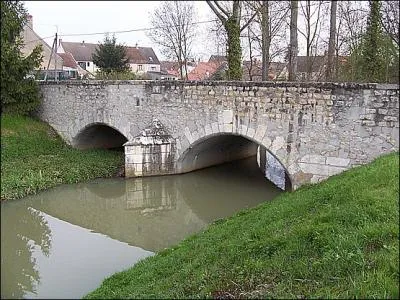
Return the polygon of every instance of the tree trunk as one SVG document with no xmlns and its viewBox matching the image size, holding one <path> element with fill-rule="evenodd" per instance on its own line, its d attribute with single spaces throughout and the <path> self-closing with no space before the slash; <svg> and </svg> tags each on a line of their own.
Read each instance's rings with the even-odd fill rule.
<svg viewBox="0 0 400 300">
<path fill-rule="evenodd" d="M 337 5 L 337 1 L 331 1 L 330 23 L 330 33 L 328 51 L 328 57 L 326 69 L 326 79 L 327 81 L 331 81 L 333 80 L 334 68 L 334 57 L 336 36 L 336 17 Z"/>
<path fill-rule="evenodd" d="M 262 22 L 261 26 L 262 30 L 262 81 L 264 81 L 268 80 L 269 58 L 270 39 L 269 20 L 269 5 L 268 0 L 264 0 L 262 3 L 261 15 L 262 19 L 261 22 Z"/>
<path fill-rule="evenodd" d="M 242 80 L 242 65 L 241 61 L 242 51 L 240 43 L 240 24 L 235 16 L 231 16 L 225 23 L 225 28 L 227 33 L 228 43 L 228 51 L 227 55 L 228 65 L 228 80 Z"/>
<path fill-rule="evenodd" d="M 249 75 L 249 81 L 253 81 L 253 58 L 252 49 L 251 34 L 250 27 L 248 27 L 248 35 L 249 49 L 250 67 L 248 71 Z"/>
<path fill-rule="evenodd" d="M 295 0 L 291 0 L 291 10 L 290 31 L 290 35 L 289 56 L 289 81 L 296 81 L 297 63 L 297 50 L 298 46 L 297 35 L 297 28 L 298 6 L 298 1 Z"/>
<path fill-rule="evenodd" d="M 311 5 L 310 0 L 306 0 L 306 20 L 307 26 L 306 31 L 307 29 L 306 44 L 306 70 L 307 72 L 306 77 L 307 81 L 310 81 L 311 79 L 312 68 L 311 53 Z"/>
</svg>

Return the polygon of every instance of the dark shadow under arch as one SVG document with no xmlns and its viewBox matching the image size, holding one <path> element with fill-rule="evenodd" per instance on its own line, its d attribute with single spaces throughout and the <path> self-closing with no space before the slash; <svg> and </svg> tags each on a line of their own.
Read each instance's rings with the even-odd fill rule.
<svg viewBox="0 0 400 300">
<path fill-rule="evenodd" d="M 125 136 L 116 129 L 106 124 L 102 123 L 94 123 L 87 126 L 81 130 L 73 140 L 73 146 L 79 149 L 101 148 L 106 149 L 113 149 L 122 148 L 124 143 L 125 143 L 129 140 Z"/>
<path fill-rule="evenodd" d="M 268 151 L 275 160 L 278 165 L 284 170 L 285 184 L 284 190 L 292 191 L 292 181 L 285 167 L 275 155 L 262 145 L 251 139 L 241 135 L 226 133 L 219 134 L 213 134 L 202 138 L 191 144 L 189 148 L 181 154 L 177 162 L 178 173 L 185 173 L 225 163 L 250 157 L 254 156 L 254 159 L 257 159 L 257 152 L 260 147 Z M 261 171 L 266 174 L 265 169 L 261 168 Z"/>
</svg>

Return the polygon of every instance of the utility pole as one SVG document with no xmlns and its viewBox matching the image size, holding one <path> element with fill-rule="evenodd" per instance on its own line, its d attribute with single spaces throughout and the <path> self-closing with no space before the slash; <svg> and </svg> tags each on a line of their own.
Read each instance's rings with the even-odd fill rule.
<svg viewBox="0 0 400 300">
<path fill-rule="evenodd" d="M 55 38 L 54 44 L 55 42 L 54 50 L 55 64 L 54 68 L 55 72 L 55 80 L 58 81 L 58 77 L 57 62 L 57 46 L 58 34 L 56 31 Z"/>
<path fill-rule="evenodd" d="M 57 32 L 55 35 L 55 38 L 53 42 L 52 49 L 50 55 L 49 61 L 47 67 L 45 76 L 44 81 L 47 81 L 48 73 L 50 65 L 51 60 L 53 55 L 55 45 L 57 38 Z"/>
</svg>

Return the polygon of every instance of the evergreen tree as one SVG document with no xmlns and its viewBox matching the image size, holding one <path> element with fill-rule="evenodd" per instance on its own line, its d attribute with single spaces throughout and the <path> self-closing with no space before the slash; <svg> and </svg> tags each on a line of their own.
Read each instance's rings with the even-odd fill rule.
<svg viewBox="0 0 400 300">
<path fill-rule="evenodd" d="M 349 57 L 347 63 L 340 67 L 340 80 L 346 81 L 369 82 L 387 82 L 398 83 L 399 77 L 398 73 L 399 59 L 399 49 L 397 45 L 381 27 L 381 15 L 380 11 L 381 5 L 379 1 L 370 1 L 370 9 L 366 31 L 361 37 L 358 45 L 354 48 Z"/>
<path fill-rule="evenodd" d="M 361 68 L 363 76 L 364 81 L 379 82 L 383 80 L 383 76 L 385 68 L 385 63 L 382 51 L 382 45 L 383 37 L 381 25 L 381 18 L 380 9 L 381 5 L 380 1 L 375 0 L 370 2 L 370 12 L 368 18 L 367 27 L 364 39 L 362 50 L 362 61 Z"/>
<path fill-rule="evenodd" d="M 108 35 L 105 38 L 103 43 L 99 45 L 92 57 L 94 64 L 98 66 L 103 73 L 109 74 L 112 72 L 125 72 L 129 70 L 128 60 L 126 57 L 126 47 L 120 44 L 116 44 L 116 39 L 114 35 L 111 39 Z"/>
<path fill-rule="evenodd" d="M 1 113 L 5 112 L 10 113 L 27 114 L 35 109 L 40 103 L 39 88 L 37 83 L 32 76 L 33 70 L 39 68 L 42 58 L 42 49 L 40 45 L 35 48 L 30 55 L 25 58 L 21 51 L 23 45 L 22 32 L 27 20 L 27 12 L 22 2 L 18 1 L 0 1 L 1 13 Z"/>
</svg>

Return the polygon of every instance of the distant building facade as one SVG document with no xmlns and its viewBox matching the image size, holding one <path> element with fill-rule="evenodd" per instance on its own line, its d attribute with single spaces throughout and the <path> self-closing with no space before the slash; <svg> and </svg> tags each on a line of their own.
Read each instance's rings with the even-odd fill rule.
<svg viewBox="0 0 400 300">
<path fill-rule="evenodd" d="M 126 46 L 126 54 L 131 71 L 139 75 L 144 75 L 148 72 L 160 72 L 160 63 L 153 49 L 149 47 L 137 47 L 139 46 L 132 47 Z M 79 43 L 75 42 L 65 42 L 61 40 L 58 47 L 58 53 L 70 53 L 79 66 L 94 75 L 99 69 L 94 63 L 92 57 L 99 45 L 90 43 L 83 42 Z"/>
<path fill-rule="evenodd" d="M 52 55 L 52 47 L 47 44 L 33 29 L 33 17 L 30 15 L 28 15 L 28 19 L 23 29 L 22 36 L 24 44 L 21 50 L 22 53 L 26 56 L 30 55 L 35 47 L 41 44 L 43 52 L 42 51 L 43 58 L 40 66 L 40 70 L 44 70 L 48 69 L 53 70 L 63 70 L 63 58 L 56 54 L 56 50 L 54 50 Z"/>
</svg>

